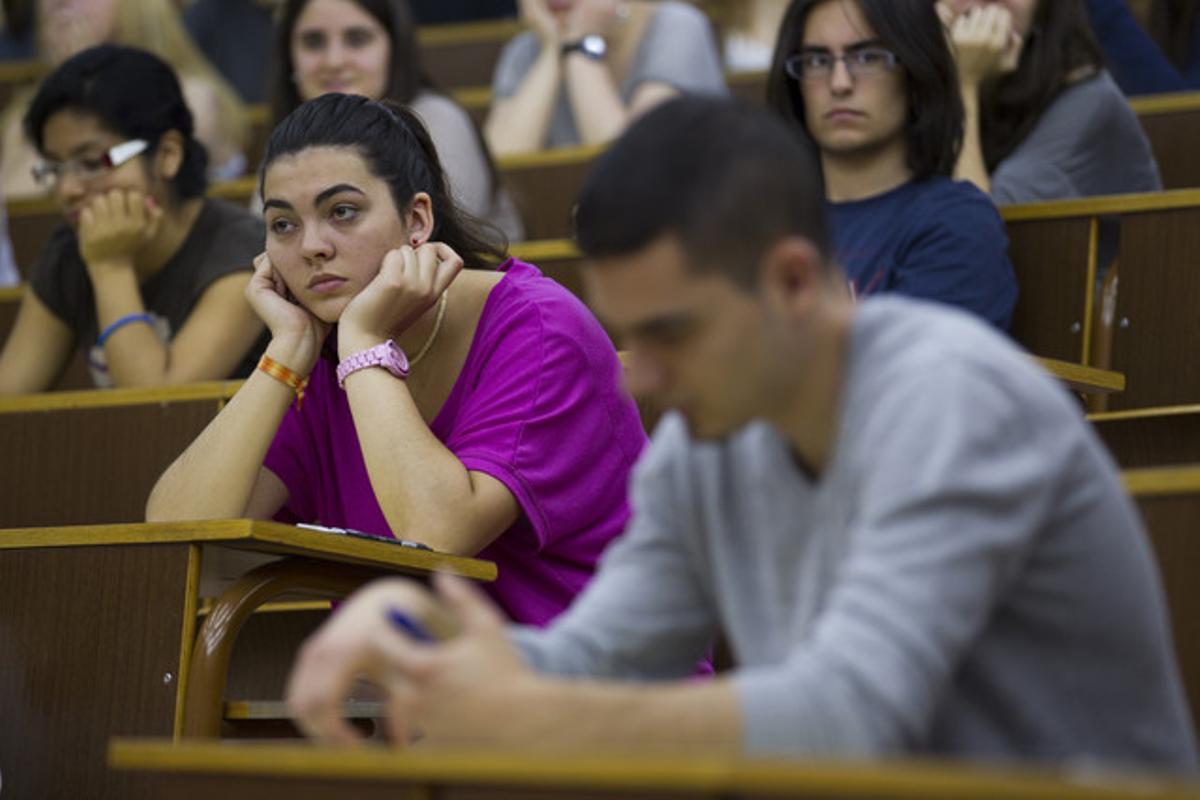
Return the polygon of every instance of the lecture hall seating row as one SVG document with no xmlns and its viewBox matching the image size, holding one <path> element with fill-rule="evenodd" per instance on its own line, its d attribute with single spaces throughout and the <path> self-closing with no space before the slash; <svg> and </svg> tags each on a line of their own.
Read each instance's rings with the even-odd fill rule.
<svg viewBox="0 0 1200 800">
<path fill-rule="evenodd" d="M 1200 189 L 1155 194 L 1119 196 L 1008 207 L 1002 211 L 1010 241 L 1010 251 L 1021 290 L 1011 330 L 1015 339 L 1038 356 L 1119 372 L 1127 376 L 1125 391 L 1092 401 L 1093 411 L 1122 410 L 1200 403 L 1200 360 L 1192 356 L 1200 350 L 1200 327 L 1194 324 L 1192 310 L 1200 306 L 1200 270 L 1193 269 L 1195 254 L 1200 252 Z M 530 210 L 531 229 L 544 237 L 512 246 L 512 253 L 534 263 L 575 293 L 582 294 L 578 252 L 566 238 L 567 214 L 549 211 L 568 207 L 596 150 L 584 148 L 556 153 L 553 160 L 533 157 L 507 160 L 503 166 L 519 204 Z M 57 218 L 44 207 L 28 215 L 29 225 L 14 226 L 14 243 L 23 251 L 33 246 L 30 238 L 37 225 Z M 0 293 L 0 339 L 5 336 L 19 293 L 10 289 Z M 223 184 L 217 194 L 237 198 L 251 189 L 252 180 Z"/>
<path fill-rule="evenodd" d="M 39 522 L 0 520 L 0 527 L 63 524 L 62 511 L 69 508 L 93 521 L 139 519 L 144 498 L 157 473 L 229 397 L 234 384 L 214 384 L 200 387 L 55 394 L 0 401 L 0 437 L 14 445 L 0 478 L 21 510 L 41 505 Z M 1177 436 L 1199 425 L 1200 407 L 1094 415 L 1093 420 L 1119 457 L 1125 454 L 1136 463 L 1176 463 L 1176 470 L 1130 470 L 1125 477 L 1148 522 L 1170 604 L 1177 648 L 1194 709 L 1200 714 L 1200 597 L 1192 577 L 1200 555 L 1194 533 L 1194 521 L 1200 517 L 1200 439 Z M 235 657 L 225 698 L 251 701 L 279 697 L 287 664 L 298 642 L 322 619 L 325 613 L 310 608 L 269 618 L 252 616 L 244 639 L 254 645 Z M 54 571 L 68 568 L 56 565 L 43 577 L 50 585 L 78 589 L 98 604 L 95 622 L 100 624 L 110 603 L 141 602 L 123 590 L 92 586 L 108 569 L 142 569 L 128 585 L 139 585 L 150 566 L 127 566 L 127 555 L 107 555 L 98 546 L 82 553 L 69 569 L 82 570 L 89 579 Z M 32 594 L 30 580 L 38 580 L 29 561 L 17 561 L 10 540 L 0 539 L 0 593 L 11 591 L 15 597 L 0 601 L 0 610 L 25 608 L 16 598 Z M 5 689 L 23 697 L 31 690 L 22 677 L 47 667 L 43 663 L 1 667 L 0 674 L 17 683 Z M 170 732 L 135 721 L 109 732 L 148 735 Z M 66 691 L 63 677 L 58 684 L 39 682 L 40 691 Z M 0 647 L 12 659 L 30 652 L 28 647 Z M 92 668 L 91 648 L 79 651 L 85 668 Z M 166 652 L 180 652 L 180 639 L 175 636 Z M 0 742 L 0 760 L 6 750 L 20 745 Z M 159 646 L 155 637 L 140 647 Z M 154 674 L 161 676 L 174 670 L 169 666 Z M 5 573 L 5 566 L 16 563 L 15 572 Z M 6 622 L 0 629 L 13 631 L 13 622 Z M 145 588 L 160 597 L 163 588 Z"/>
</svg>

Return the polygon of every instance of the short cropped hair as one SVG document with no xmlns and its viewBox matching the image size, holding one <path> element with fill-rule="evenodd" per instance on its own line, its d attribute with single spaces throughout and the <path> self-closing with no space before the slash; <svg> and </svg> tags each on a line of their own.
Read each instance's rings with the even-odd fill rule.
<svg viewBox="0 0 1200 800">
<path fill-rule="evenodd" d="M 789 57 L 799 52 L 808 16 L 815 7 L 827 2 L 856 2 L 883 46 L 895 54 L 907 77 L 908 118 L 906 123 L 907 165 L 917 181 L 936 175 L 952 175 L 961 149 L 964 133 L 964 111 L 954 58 L 932 0 L 793 0 L 782 23 L 768 79 L 768 106 L 798 129 L 815 149 L 807 128 L 803 98 L 799 84 L 785 72 L 784 64 Z"/>
<path fill-rule="evenodd" d="M 641 117 L 598 159 L 585 182 L 575 214 L 576 241 L 587 258 L 631 255 L 667 235 L 678 238 L 693 269 L 720 274 L 748 288 L 757 283 L 760 261 L 768 249 L 783 237 L 796 236 L 812 241 L 828 268 L 834 270 L 824 208 L 824 190 L 818 162 L 788 127 L 771 114 L 728 99 L 686 97 L 669 101 Z"/>
<path fill-rule="evenodd" d="M 170 66 L 153 54 L 134 48 L 106 44 L 84 50 L 64 62 L 42 82 L 24 119 L 25 132 L 39 152 L 43 152 L 44 127 L 50 117 L 63 109 L 94 116 L 103 128 L 126 139 L 145 139 L 153 152 L 163 134 L 175 130 L 183 137 L 184 153 L 180 168 L 170 184 L 176 199 L 181 200 L 202 196 L 207 188 L 208 153 L 194 135 L 194 123 L 177 78 Z"/>
</svg>

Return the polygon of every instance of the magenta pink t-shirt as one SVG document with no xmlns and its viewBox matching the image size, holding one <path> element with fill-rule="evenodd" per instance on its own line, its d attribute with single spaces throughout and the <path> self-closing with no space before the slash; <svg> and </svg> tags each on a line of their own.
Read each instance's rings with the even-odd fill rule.
<svg viewBox="0 0 1200 800">
<path fill-rule="evenodd" d="M 605 546 L 623 531 L 629 516 L 627 489 L 629 473 L 647 440 L 634 403 L 621 390 L 621 367 L 608 336 L 580 300 L 530 265 L 511 259 L 498 269 L 505 274 L 487 298 L 465 365 L 430 429 L 469 470 L 486 473 L 507 486 L 522 510 L 519 520 L 477 556 L 498 563 L 498 580 L 487 588 L 515 622 L 542 626 L 563 611 L 587 583 Z M 302 409 L 289 409 L 263 463 L 288 487 L 289 500 L 276 519 L 351 528 L 378 535 L 393 536 L 372 490 L 345 392 L 337 386 L 334 363 L 321 358 L 312 372 Z M 420 541 L 420 532 L 412 531 L 407 537 Z"/>
</svg>

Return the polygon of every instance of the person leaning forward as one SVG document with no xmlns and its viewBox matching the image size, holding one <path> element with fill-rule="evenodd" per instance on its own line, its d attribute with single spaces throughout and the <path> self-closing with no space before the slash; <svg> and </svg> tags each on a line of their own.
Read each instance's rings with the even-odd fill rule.
<svg viewBox="0 0 1200 800">
<path fill-rule="evenodd" d="M 1188 771 L 1196 767 L 1195 747 L 1151 549 L 1111 460 L 1064 389 L 1003 337 L 967 313 L 903 297 L 873 297 L 855 306 L 831 257 L 816 162 L 784 125 L 762 112 L 718 101 L 685 98 L 648 113 L 599 160 L 579 200 L 577 222 L 591 302 L 629 350 L 628 384 L 674 410 L 661 423 L 632 480 L 632 519 L 585 592 L 548 629 L 510 628 L 476 588 L 442 575 L 431 592 L 411 582 L 379 582 L 352 599 L 306 644 L 290 678 L 288 699 L 302 729 L 321 740 L 354 741 L 340 715 L 340 699 L 355 674 L 372 674 L 386 691 L 394 736 L 419 729 L 427 743 L 526 748 L 614 748 L 705 756 L 929 756 L 1052 762 L 1078 761 Z M 717 630 L 724 630 L 738 667 L 709 681 L 689 677 Z M 458 630 L 444 642 L 418 642 L 388 621 L 397 610 L 437 631 Z"/>
</svg>

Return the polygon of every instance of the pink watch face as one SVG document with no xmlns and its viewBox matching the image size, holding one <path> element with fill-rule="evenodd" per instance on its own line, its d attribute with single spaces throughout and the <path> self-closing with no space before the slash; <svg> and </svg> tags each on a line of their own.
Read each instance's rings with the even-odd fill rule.
<svg viewBox="0 0 1200 800">
<path fill-rule="evenodd" d="M 390 339 L 378 347 L 383 350 L 383 360 L 381 365 L 396 377 L 407 378 L 410 369 L 408 359 L 405 353 L 394 341 Z"/>
</svg>

